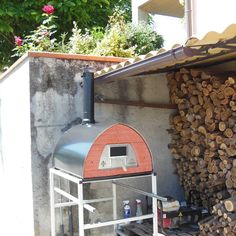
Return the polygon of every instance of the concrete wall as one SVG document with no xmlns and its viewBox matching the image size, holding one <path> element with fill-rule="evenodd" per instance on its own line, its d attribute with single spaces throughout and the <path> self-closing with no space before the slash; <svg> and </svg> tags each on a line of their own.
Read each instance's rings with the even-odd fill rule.
<svg viewBox="0 0 236 236">
<path fill-rule="evenodd" d="M 150 108 L 145 108 L 129 106 L 112 105 L 106 104 L 96 104 L 95 110 L 96 112 L 96 122 L 106 122 L 110 121 L 126 123 L 138 130 L 144 137 L 149 145 L 150 148 L 153 155 L 154 169 L 157 173 L 157 180 L 158 193 L 161 195 L 170 195 L 180 200 L 183 200 L 183 193 L 178 181 L 178 177 L 174 172 L 174 167 L 172 163 L 172 158 L 167 146 L 170 141 L 170 137 L 166 130 L 169 128 L 169 117 L 173 110 Z M 141 101 L 153 103 L 169 103 L 169 96 L 165 76 L 163 73 L 162 75 L 143 78 L 139 78 L 126 80 L 105 84 L 101 86 L 96 86 L 95 94 L 108 99 L 117 99 L 131 101 Z M 135 215 L 135 199 L 140 198 L 143 203 L 143 211 L 146 212 L 146 201 L 144 197 L 127 190 L 119 187 L 118 190 L 118 197 L 119 217 L 122 217 L 122 201 L 128 199 L 130 200 L 133 215 Z M 97 187 L 96 185 L 91 186 L 93 197 L 111 196 L 111 187 L 108 183 L 107 185 Z M 121 181 L 149 192 L 151 191 L 150 179 L 141 179 L 143 178 L 129 181 Z M 108 227 L 106 231 L 90 231 L 91 235 L 112 235 L 112 228 Z M 106 209 L 110 214 L 110 219 L 112 215 L 112 206 L 108 204 L 97 204 L 98 209 Z M 91 221 L 94 222 L 98 219 L 109 219 L 109 215 L 105 215 L 101 213 L 97 213 L 96 219 L 90 214 Z"/>
<path fill-rule="evenodd" d="M 0 215 L 1 235 L 19 235 L 30 236 L 34 235 L 33 206 L 31 167 L 31 141 L 30 118 L 30 100 L 29 73 L 28 60 L 26 60 L 20 64 L 2 80 L 0 81 L 1 119 L 1 138 L 0 136 L 2 158 L 0 164 L 1 166 L 0 171 L 2 171 L 1 180 L 3 180 L 1 184 L 1 198 Z"/>
<path fill-rule="evenodd" d="M 64 129 L 72 124 L 80 123 L 82 115 L 82 110 L 83 92 L 79 84 L 81 81 L 81 76 L 87 64 L 95 70 L 101 70 L 103 67 L 111 65 L 111 63 L 75 60 L 65 60 L 50 58 L 30 58 L 30 79 L 31 120 L 31 132 L 32 170 L 34 209 L 34 215 L 35 235 L 40 236 L 46 236 L 50 234 L 49 187 L 48 170 L 52 165 L 52 152 Z"/>
<path fill-rule="evenodd" d="M 106 62 L 91 62 L 79 60 L 65 60 L 53 58 L 44 58 L 30 57 L 17 67 L 0 82 L 1 96 L 1 114 L 2 149 L 4 168 L 7 178 L 6 182 L 12 195 L 8 200 L 15 200 L 16 191 L 21 192 L 17 197 L 17 203 L 10 207 L 15 210 L 7 212 L 6 218 L 9 223 L 14 222 L 14 228 L 10 227 L 14 234 L 29 236 L 50 236 L 49 189 L 48 170 L 52 165 L 52 152 L 64 129 L 81 122 L 83 92 L 79 84 L 84 67 L 88 64 L 96 70 L 100 69 L 111 64 Z M 96 104 L 95 110 L 97 122 L 105 122 L 110 121 L 127 123 L 143 134 L 153 153 L 155 170 L 158 175 L 158 193 L 162 195 L 171 195 L 181 200 L 183 195 L 173 168 L 170 154 L 167 148 L 170 138 L 166 130 L 169 126 L 169 116 L 174 110 L 133 107 L 103 104 Z M 107 84 L 95 85 L 96 95 L 100 95 L 106 98 L 137 101 L 164 103 L 169 103 L 168 91 L 164 75 L 131 79 Z M 107 219 L 111 219 L 112 210 L 111 203 L 101 204 L 94 205 L 100 210 L 95 214 L 86 214 L 86 222 L 96 222 Z M 111 196 L 111 184 L 103 184 L 99 186 L 92 184 L 86 188 L 85 194 L 90 198 Z M 142 198 L 145 212 L 145 198 L 118 187 L 118 199 L 119 215 L 122 216 L 122 200 L 130 199 L 133 212 L 135 215 L 135 198 Z M 139 180 L 135 179 L 128 183 L 150 192 L 150 183 L 146 180 Z M 108 227 L 95 231 L 87 231 L 91 235 L 112 235 L 112 230 Z M 67 229 L 68 218 L 64 217 L 64 222 Z M 16 188 L 13 187 L 16 179 L 17 183 Z M 7 217 L 12 216 L 12 221 Z M 65 217 L 68 212 L 64 212 Z"/>
<path fill-rule="evenodd" d="M 96 120 L 98 121 L 115 120 L 119 122 L 123 122 L 129 124 L 142 133 L 150 147 L 154 158 L 154 168 L 158 175 L 158 192 L 162 195 L 170 194 L 179 199 L 182 199 L 182 192 L 179 186 L 177 177 L 174 173 L 174 169 L 171 156 L 167 146 L 170 141 L 170 137 L 167 131 L 169 127 L 169 116 L 174 110 L 151 108 L 147 108 L 104 104 L 96 104 Z M 103 98 L 132 101 L 140 101 L 152 103 L 169 103 L 169 92 L 167 87 L 167 83 L 164 73 L 157 76 L 138 78 L 133 78 L 128 80 L 124 80 L 100 86 L 96 86 L 96 94 L 103 96 Z M 166 179 L 170 180 L 167 183 Z"/>
</svg>

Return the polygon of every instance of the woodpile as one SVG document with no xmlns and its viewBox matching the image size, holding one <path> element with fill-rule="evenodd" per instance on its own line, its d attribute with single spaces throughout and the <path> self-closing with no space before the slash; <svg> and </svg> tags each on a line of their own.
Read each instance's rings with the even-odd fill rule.
<svg viewBox="0 0 236 236">
<path fill-rule="evenodd" d="M 232 236 L 236 235 L 236 198 L 232 197 L 213 206 L 213 215 L 199 222 L 199 227 L 201 232 L 200 235 L 203 236 L 207 235 L 208 236 L 213 236 L 217 235 L 226 236 Z"/>
<path fill-rule="evenodd" d="M 221 77 L 209 74 L 199 70 L 193 70 L 181 69 L 180 71 L 167 74 L 168 84 L 170 91 L 171 102 L 177 105 L 178 109 L 177 113 L 170 118 L 171 129 L 168 130 L 172 138 L 169 148 L 172 154 L 180 180 L 185 192 L 187 198 L 193 192 L 192 203 L 210 208 L 217 203 L 221 204 L 222 200 L 236 196 L 236 78 L 230 77 Z"/>
</svg>

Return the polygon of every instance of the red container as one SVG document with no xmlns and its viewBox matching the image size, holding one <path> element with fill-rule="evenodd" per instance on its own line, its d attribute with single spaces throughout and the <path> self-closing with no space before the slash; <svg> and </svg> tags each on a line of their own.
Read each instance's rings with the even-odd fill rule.
<svg viewBox="0 0 236 236">
<path fill-rule="evenodd" d="M 165 212 L 162 213 L 163 221 L 163 228 L 166 229 L 164 228 L 169 228 L 170 227 L 172 222 L 170 218 L 167 218 L 167 214 L 166 216 Z M 160 226 L 162 224 L 161 219 L 162 221 L 161 216 L 161 210 L 158 209 L 158 222 Z"/>
</svg>

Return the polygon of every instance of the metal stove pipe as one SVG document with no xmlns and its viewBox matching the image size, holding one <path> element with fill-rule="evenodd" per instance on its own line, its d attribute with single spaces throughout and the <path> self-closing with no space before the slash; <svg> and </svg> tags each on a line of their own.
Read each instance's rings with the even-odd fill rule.
<svg viewBox="0 0 236 236">
<path fill-rule="evenodd" d="M 90 71 L 89 70 L 88 66 L 87 68 L 85 68 L 82 78 L 83 76 L 83 88 L 84 94 L 83 101 L 83 124 L 94 123 L 95 123 L 94 116 L 94 73 Z"/>
</svg>

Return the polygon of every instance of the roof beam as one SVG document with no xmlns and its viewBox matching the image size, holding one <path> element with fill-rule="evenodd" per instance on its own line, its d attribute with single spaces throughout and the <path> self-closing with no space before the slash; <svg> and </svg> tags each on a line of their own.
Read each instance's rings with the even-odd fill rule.
<svg viewBox="0 0 236 236">
<path fill-rule="evenodd" d="M 130 106 L 143 107 L 155 108 L 164 109 L 177 109 L 177 105 L 173 104 L 154 103 L 148 103 L 140 101 L 129 101 L 110 99 L 104 99 L 106 100 L 98 101 L 94 101 L 97 103 L 109 104 L 114 105 Z"/>
</svg>

